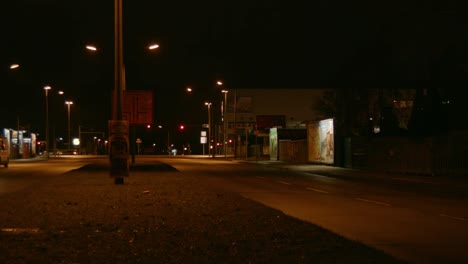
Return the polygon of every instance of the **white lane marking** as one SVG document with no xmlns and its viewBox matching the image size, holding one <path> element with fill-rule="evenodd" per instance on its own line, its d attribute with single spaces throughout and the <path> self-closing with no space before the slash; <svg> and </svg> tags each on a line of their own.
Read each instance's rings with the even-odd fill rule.
<svg viewBox="0 0 468 264">
<path fill-rule="evenodd" d="M 460 217 L 452 216 L 444 214 L 440 214 L 441 217 L 444 217 L 453 219 L 461 221 L 467 221 L 468 223 L 468 219 Z"/>
<path fill-rule="evenodd" d="M 287 185 L 291 185 L 292 184 L 287 182 L 281 181 L 276 181 L 279 183 Z"/>
<path fill-rule="evenodd" d="M 308 190 L 314 191 L 315 192 L 324 193 L 328 193 L 330 192 L 318 189 L 310 188 L 305 188 Z"/>
<path fill-rule="evenodd" d="M 391 204 L 381 202 L 377 201 L 370 200 L 366 199 L 358 198 L 354 198 L 357 200 L 370 203 L 379 204 L 377 205 L 391 206 Z"/>
</svg>

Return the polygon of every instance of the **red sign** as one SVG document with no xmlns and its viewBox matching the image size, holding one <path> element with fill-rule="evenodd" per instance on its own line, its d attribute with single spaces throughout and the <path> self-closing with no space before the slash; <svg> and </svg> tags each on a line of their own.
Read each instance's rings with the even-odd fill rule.
<svg viewBox="0 0 468 264">
<path fill-rule="evenodd" d="M 123 113 L 124 119 L 128 120 L 129 124 L 134 125 L 147 125 L 153 123 L 153 96 L 152 91 L 132 90 L 125 90 L 123 96 Z"/>
</svg>

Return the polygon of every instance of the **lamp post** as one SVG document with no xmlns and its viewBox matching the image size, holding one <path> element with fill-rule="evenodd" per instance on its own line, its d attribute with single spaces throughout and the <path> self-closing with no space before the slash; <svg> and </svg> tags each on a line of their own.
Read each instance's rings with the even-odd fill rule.
<svg viewBox="0 0 468 264">
<path fill-rule="evenodd" d="M 211 141 L 211 104 L 213 103 L 209 102 L 205 102 L 206 107 L 207 105 L 208 113 L 208 157 L 210 153 Z M 213 156 L 214 158 L 214 154 L 213 152 Z"/>
<path fill-rule="evenodd" d="M 228 90 L 223 90 L 220 92 L 224 93 L 224 98 L 223 115 L 223 146 L 224 154 L 225 158 L 227 156 L 226 149 L 226 143 L 227 125 L 226 119 L 227 107 L 227 98 Z"/>
<path fill-rule="evenodd" d="M 45 93 L 46 107 L 46 134 L 45 132 L 46 140 L 46 150 L 47 159 L 49 159 L 49 110 L 48 95 L 48 91 L 52 88 L 49 86 L 45 86 L 44 89 Z"/>
<path fill-rule="evenodd" d="M 66 106 L 67 104 L 68 112 L 68 149 L 72 148 L 71 147 L 71 135 L 70 118 L 70 106 L 74 103 L 71 101 L 65 101 Z"/>
</svg>

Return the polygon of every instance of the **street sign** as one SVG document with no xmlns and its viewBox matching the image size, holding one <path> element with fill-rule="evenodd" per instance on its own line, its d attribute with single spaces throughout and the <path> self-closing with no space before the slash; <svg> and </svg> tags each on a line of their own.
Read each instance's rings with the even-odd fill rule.
<svg viewBox="0 0 468 264">
<path fill-rule="evenodd" d="M 200 142 L 201 144 L 205 144 L 209 141 L 207 141 L 207 137 L 206 136 L 202 136 L 201 138 L 200 136 Z"/>
<path fill-rule="evenodd" d="M 130 125 L 147 125 L 153 123 L 153 95 L 152 91 L 136 90 L 125 90 L 123 96 L 123 113 L 124 119 L 128 120 Z"/>
</svg>

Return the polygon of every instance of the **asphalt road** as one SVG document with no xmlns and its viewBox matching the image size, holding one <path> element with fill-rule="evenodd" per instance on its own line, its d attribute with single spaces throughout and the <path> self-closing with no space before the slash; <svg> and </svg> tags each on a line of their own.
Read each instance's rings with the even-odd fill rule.
<svg viewBox="0 0 468 264">
<path fill-rule="evenodd" d="M 468 263 L 468 191 L 466 181 L 458 181 L 451 184 L 446 180 L 439 182 L 429 177 L 391 175 L 362 178 L 357 174 L 352 177 L 333 177 L 316 171 L 313 166 L 285 166 L 267 162 L 256 164 L 235 164 L 231 161 L 212 161 L 208 163 L 204 160 L 171 159 L 166 161 L 181 171 L 189 170 L 201 177 L 208 175 L 212 176 L 205 179 L 218 188 L 224 188 L 283 212 L 294 217 L 316 224 L 350 239 L 359 241 L 395 256 L 413 263 Z"/>
<path fill-rule="evenodd" d="M 466 182 L 435 181 L 431 178 L 394 175 L 366 175 L 361 177 L 358 173 L 346 176 L 338 170 L 316 166 L 294 166 L 269 162 L 249 163 L 228 160 L 169 157 L 137 157 L 137 162 L 156 160 L 169 164 L 180 172 L 189 174 L 212 188 L 235 193 L 281 211 L 293 217 L 313 223 L 349 239 L 358 241 L 394 256 L 412 263 L 468 263 L 468 192 L 464 192 Z M 94 160 L 76 158 L 74 159 L 55 159 L 45 162 L 23 163 L 14 163 L 7 169 L 0 170 L 0 195 L 15 192 L 22 189 L 32 188 L 46 177 L 52 177 L 80 167 Z M 40 172 L 47 169 L 47 175 Z"/>
</svg>

